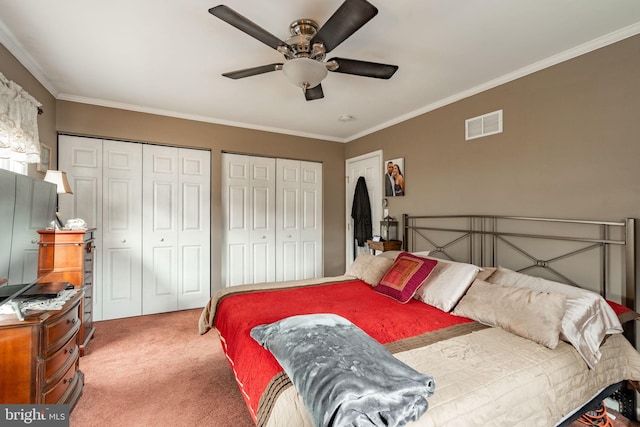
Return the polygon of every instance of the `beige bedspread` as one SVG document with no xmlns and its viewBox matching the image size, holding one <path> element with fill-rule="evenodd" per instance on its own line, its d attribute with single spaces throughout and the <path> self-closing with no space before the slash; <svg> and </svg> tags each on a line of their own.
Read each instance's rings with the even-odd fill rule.
<svg viewBox="0 0 640 427">
<path fill-rule="evenodd" d="M 590 370 L 572 345 L 562 342 L 552 350 L 498 328 L 481 327 L 469 332 L 439 339 L 417 348 L 412 344 L 405 346 L 392 343 L 387 347 L 399 359 L 421 372 L 433 376 L 436 383 L 435 394 L 429 398 L 429 410 L 417 421 L 408 426 L 435 427 L 458 426 L 528 426 L 554 426 L 605 387 L 623 380 L 640 381 L 640 355 L 621 334 L 608 336 L 601 348 L 603 355 L 595 370 Z M 273 394 L 267 419 L 259 419 L 259 425 L 274 427 L 288 426 L 313 427 L 299 394 L 285 377 L 277 393 Z M 218 298 L 222 295 L 248 289 L 273 288 L 274 284 L 260 284 L 224 289 L 216 295 L 202 313 L 199 325 L 201 334 L 211 329 Z M 309 285 L 308 281 L 279 283 L 277 287 Z M 350 275 L 332 278 L 318 279 L 317 283 L 351 279 Z"/>
<path fill-rule="evenodd" d="M 602 346 L 603 358 L 594 371 L 589 369 L 573 347 L 563 342 L 553 351 L 497 328 L 488 328 L 470 334 L 435 343 L 429 346 L 394 354 L 401 360 L 419 371 L 433 376 L 436 382 L 436 391 L 429 399 L 429 409 L 421 419 L 408 425 L 441 427 L 450 426 L 505 426 L 547 427 L 555 425 L 604 387 L 625 379 L 640 380 L 640 356 L 620 334 L 610 336 Z M 292 386 L 279 395 L 266 425 L 273 427 L 285 425 L 313 427 L 299 395 Z"/>
</svg>

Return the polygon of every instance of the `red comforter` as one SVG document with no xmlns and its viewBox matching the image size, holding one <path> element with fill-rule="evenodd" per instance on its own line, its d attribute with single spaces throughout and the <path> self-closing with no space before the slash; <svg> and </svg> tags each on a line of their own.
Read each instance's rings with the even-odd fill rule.
<svg viewBox="0 0 640 427">
<path fill-rule="evenodd" d="M 218 304 L 214 324 L 220 335 L 225 351 L 248 406 L 255 421 L 261 395 L 273 377 L 283 370 L 269 351 L 263 348 L 250 337 L 250 330 L 257 325 L 271 323 L 293 315 L 319 313 L 335 313 L 349 320 L 379 342 L 385 344 L 457 324 L 468 323 L 472 320 L 451 315 L 419 301 L 411 300 L 405 304 L 401 304 L 391 298 L 373 291 L 369 285 L 359 280 L 294 288 L 264 291 L 253 291 L 225 296 Z"/>
</svg>

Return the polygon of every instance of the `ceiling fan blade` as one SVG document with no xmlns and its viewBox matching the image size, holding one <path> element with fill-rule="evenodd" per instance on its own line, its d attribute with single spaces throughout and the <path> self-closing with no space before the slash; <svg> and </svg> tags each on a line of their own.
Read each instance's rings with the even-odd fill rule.
<svg viewBox="0 0 640 427">
<path fill-rule="evenodd" d="M 338 68 L 332 71 L 336 72 L 383 79 L 390 79 L 399 67 L 395 65 L 391 65 L 343 58 L 332 58 L 327 62 L 334 61 L 338 64 Z"/>
<path fill-rule="evenodd" d="M 224 5 L 220 5 L 209 9 L 209 13 L 228 23 L 272 48 L 276 49 L 280 46 L 288 46 L 285 42 L 279 39 L 250 20 L 236 12 L 232 9 Z"/>
<path fill-rule="evenodd" d="M 308 101 L 324 98 L 323 90 L 322 89 L 321 84 L 318 84 L 318 85 L 312 88 L 307 89 L 305 92 L 305 99 Z"/>
<path fill-rule="evenodd" d="M 374 6 L 365 0 L 345 0 L 344 2 L 319 30 L 310 41 L 311 47 L 315 43 L 322 43 L 325 47 L 327 52 L 331 51 L 355 32 L 371 19 L 378 13 L 378 9 Z"/>
<path fill-rule="evenodd" d="M 256 75 L 269 72 L 278 70 L 282 68 L 283 63 L 274 63 L 272 64 L 266 65 L 250 68 L 224 73 L 222 75 L 229 78 L 234 79 L 239 79 Z"/>
</svg>

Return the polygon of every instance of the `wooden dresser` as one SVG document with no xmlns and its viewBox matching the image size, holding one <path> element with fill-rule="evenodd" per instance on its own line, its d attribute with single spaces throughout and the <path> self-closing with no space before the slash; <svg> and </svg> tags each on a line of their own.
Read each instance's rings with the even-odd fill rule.
<svg viewBox="0 0 640 427">
<path fill-rule="evenodd" d="M 47 282 L 62 281 L 71 283 L 77 288 L 82 288 L 84 292 L 84 298 L 80 305 L 82 326 L 79 332 L 80 356 L 85 354 L 87 346 L 95 331 L 92 314 L 93 310 L 93 300 L 95 229 L 85 230 L 39 230 L 40 237 L 39 248 L 38 276 L 43 271 L 53 270 L 43 279 Z"/>
<path fill-rule="evenodd" d="M 80 304 L 83 298 L 82 288 L 68 301 L 60 311 L 27 311 L 25 319 L 21 322 L 15 314 L 0 315 L 0 401 L 4 404 L 69 404 L 73 408 L 82 393 L 85 375 L 79 370 L 79 348 L 77 339 L 81 324 L 79 316 Z"/>
</svg>

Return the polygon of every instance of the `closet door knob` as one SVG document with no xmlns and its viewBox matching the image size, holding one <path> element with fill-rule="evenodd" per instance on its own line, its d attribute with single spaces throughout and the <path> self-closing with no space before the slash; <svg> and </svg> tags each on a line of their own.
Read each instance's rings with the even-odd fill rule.
<svg viewBox="0 0 640 427">
<path fill-rule="evenodd" d="M 126 243 L 126 239 L 124 239 L 123 238 L 122 243 Z"/>
<path fill-rule="evenodd" d="M 161 238 L 160 241 L 163 242 L 164 242 L 164 238 Z"/>
</svg>

